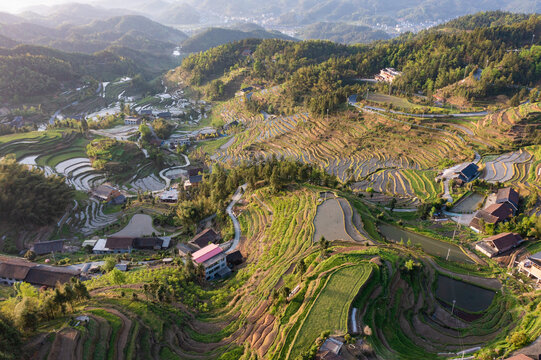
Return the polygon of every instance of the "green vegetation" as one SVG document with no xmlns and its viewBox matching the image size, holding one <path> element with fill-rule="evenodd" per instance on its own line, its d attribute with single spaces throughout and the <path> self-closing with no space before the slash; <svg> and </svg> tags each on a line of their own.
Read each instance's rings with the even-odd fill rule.
<svg viewBox="0 0 541 360">
<path fill-rule="evenodd" d="M 63 179 L 55 176 L 46 177 L 40 170 L 30 170 L 25 166 L 17 163 L 14 156 L 7 156 L 0 160 L 0 217 L 3 221 L 23 225 L 40 226 L 53 224 L 63 214 L 73 198 L 73 192 Z M 26 194 L 22 198 L 20 194 Z"/>
<path fill-rule="evenodd" d="M 98 170 L 103 170 L 114 177 L 127 177 L 132 174 L 130 171 L 143 162 L 145 158 L 142 152 L 133 142 L 121 141 L 106 138 L 95 140 L 88 144 L 86 151 L 87 156 L 90 158 L 93 167 Z"/>
<path fill-rule="evenodd" d="M 328 278 L 323 288 L 309 311 L 296 336 L 295 345 L 291 350 L 290 357 L 295 358 L 302 350 L 310 347 L 321 332 L 329 330 L 333 333 L 346 333 L 350 306 L 353 300 L 357 295 L 360 289 L 368 279 L 371 273 L 371 267 L 367 265 L 358 265 L 356 266 L 346 266 L 335 271 Z"/>
</svg>

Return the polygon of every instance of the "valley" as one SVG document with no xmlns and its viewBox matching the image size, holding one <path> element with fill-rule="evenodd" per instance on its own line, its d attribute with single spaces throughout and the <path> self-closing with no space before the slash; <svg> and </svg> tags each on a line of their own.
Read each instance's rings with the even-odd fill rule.
<svg viewBox="0 0 541 360">
<path fill-rule="evenodd" d="M 66 25 L 21 47 L 0 50 L 0 68 L 6 70 L 0 78 L 0 162 L 0 359 L 347 359 L 510 359 L 518 355 L 535 358 L 541 335 L 540 311 L 541 247 L 541 91 L 541 17 L 491 12 L 464 17 L 425 31 L 359 45 L 350 45 L 318 40 L 297 41 L 286 36 L 260 34 L 253 38 L 236 33 L 232 41 L 221 40 L 215 30 L 190 38 L 173 29 L 135 15 Z M 133 47 L 128 37 L 156 39 L 151 48 Z M 58 48 L 55 38 L 84 47 L 88 53 Z M 171 57 L 182 42 L 194 47 L 182 56 Z M 106 25 L 111 33 L 95 38 L 94 28 Z M 142 59 L 150 48 L 155 58 Z M 89 41 L 100 50 L 86 48 Z"/>
</svg>

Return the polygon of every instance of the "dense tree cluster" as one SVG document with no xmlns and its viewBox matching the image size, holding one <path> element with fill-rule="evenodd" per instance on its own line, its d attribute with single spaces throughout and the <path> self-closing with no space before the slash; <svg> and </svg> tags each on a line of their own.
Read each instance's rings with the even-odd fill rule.
<svg viewBox="0 0 541 360">
<path fill-rule="evenodd" d="M 0 334 L 3 334 L 0 337 L 0 358 L 8 360 L 15 359 L 19 358 L 21 340 L 19 331 L 15 327 L 11 320 L 7 317 L 0 313 Z"/>
<path fill-rule="evenodd" d="M 172 124 L 168 122 L 163 119 L 160 118 L 155 120 L 152 124 L 152 126 L 158 138 L 163 139 L 168 139 L 171 134 L 174 128 Z"/>
<path fill-rule="evenodd" d="M 280 191 L 287 185 L 293 183 L 308 183 L 325 186 L 336 187 L 339 183 L 336 177 L 327 173 L 323 170 L 316 168 L 311 165 L 289 160 L 280 160 L 272 158 L 267 160 L 260 160 L 250 164 L 245 163 L 228 170 L 219 165 L 214 165 L 212 174 L 204 176 L 203 182 L 189 193 L 181 193 L 181 201 L 177 208 L 177 215 L 181 222 L 193 225 L 202 219 L 215 213 L 226 218 L 223 211 L 231 194 L 242 184 L 247 183 L 249 187 L 253 188 L 257 186 L 269 185 L 272 191 Z"/>
<path fill-rule="evenodd" d="M 14 323 L 20 331 L 27 333 L 33 333 L 41 321 L 47 321 L 66 314 L 74 310 L 74 306 L 82 301 L 90 299 L 90 295 L 85 284 L 77 279 L 73 278 L 71 282 L 59 285 L 54 289 L 43 290 L 39 291 L 32 285 L 23 282 L 14 284 L 16 294 L 0 304 L 0 322 L 3 315 Z"/>
<path fill-rule="evenodd" d="M 86 152 L 91 161 L 93 169 L 104 170 L 110 175 L 121 174 L 132 169 L 133 166 L 144 159 L 144 155 L 134 143 L 126 141 L 120 141 L 107 138 L 95 140 L 87 145 Z"/>
<path fill-rule="evenodd" d="M 519 13 L 514 13 L 499 10 L 495 11 L 488 11 L 459 17 L 437 27 L 443 29 L 453 28 L 463 30 L 473 30 L 482 27 L 487 27 L 507 25 L 523 21 L 528 19 L 528 15 Z"/>
<path fill-rule="evenodd" d="M 16 162 L 15 156 L 9 155 L 0 160 L 0 219 L 22 225 L 36 225 L 40 226 L 52 224 L 63 214 L 73 197 L 73 190 L 66 184 L 62 178 L 55 176 L 46 177 L 42 171 L 29 168 Z"/>
<path fill-rule="evenodd" d="M 220 82 L 215 81 L 229 71 L 242 68 L 246 70 L 246 77 L 252 81 L 267 84 L 284 84 L 282 110 L 298 105 L 310 106 L 313 113 L 320 114 L 337 108 L 349 91 L 340 93 L 339 89 L 352 84 L 356 78 L 372 77 L 382 68 L 393 67 L 403 72 L 392 84 L 392 90 L 408 95 L 420 91 L 429 94 L 474 74 L 479 77 L 477 70 L 484 70 L 474 87 L 456 89 L 460 94 L 470 99 L 505 93 L 515 93 L 520 87 L 533 86 L 541 79 L 541 50 L 537 45 L 541 36 L 541 16 L 535 15 L 528 17 L 503 14 L 478 14 L 464 20 L 464 24 L 451 24 L 456 30 L 429 29 L 418 34 L 405 34 L 393 40 L 377 42 L 367 45 L 347 46 L 324 41 L 310 41 L 296 42 L 281 40 L 262 40 L 229 44 L 192 55 L 183 61 L 181 69 L 192 84 L 202 85 L 212 81 L 213 96 L 220 95 Z M 477 23 L 490 25 L 466 31 L 460 29 Z M 253 52 L 251 57 L 242 56 L 241 51 L 249 47 Z"/>
<path fill-rule="evenodd" d="M 61 84 L 77 82 L 83 80 L 95 83 L 95 79 L 103 80 L 107 79 L 111 80 L 121 75 L 132 74 L 136 72 L 136 67 L 131 60 L 116 55 L 110 51 L 103 51 L 94 55 L 70 54 L 49 48 L 27 45 L 22 45 L 12 49 L 0 49 L 0 94 L 4 100 L 22 101 L 25 97 L 32 96 L 46 95 L 61 89 Z"/>
</svg>

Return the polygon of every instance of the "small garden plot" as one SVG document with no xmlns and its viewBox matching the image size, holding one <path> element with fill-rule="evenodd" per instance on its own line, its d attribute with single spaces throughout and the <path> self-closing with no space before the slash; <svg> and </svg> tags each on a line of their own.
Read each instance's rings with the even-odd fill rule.
<svg viewBox="0 0 541 360">
<path fill-rule="evenodd" d="M 351 304 L 365 282 L 369 279 L 372 269 L 369 265 L 364 264 L 340 268 L 330 275 L 324 287 L 320 293 L 309 311 L 296 336 L 289 358 L 295 359 L 303 351 L 309 348 L 320 334 L 325 331 L 331 331 L 331 333 L 345 333 L 347 328 L 349 309 Z"/>
<path fill-rule="evenodd" d="M 452 209 L 452 212 L 459 213 L 472 213 L 479 209 L 480 205 L 484 202 L 485 196 L 479 193 L 473 193 L 461 199 Z"/>
<path fill-rule="evenodd" d="M 342 208 L 337 199 L 329 199 L 318 206 L 317 212 L 313 222 L 315 230 L 313 241 L 318 242 L 322 236 L 329 240 L 353 240 L 347 233 L 345 227 L 345 222 L 346 220 Z"/>
</svg>

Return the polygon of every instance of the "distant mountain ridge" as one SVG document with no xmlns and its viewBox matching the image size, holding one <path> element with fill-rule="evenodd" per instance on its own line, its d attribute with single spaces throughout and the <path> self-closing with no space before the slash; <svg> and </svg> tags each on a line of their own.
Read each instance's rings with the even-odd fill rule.
<svg viewBox="0 0 541 360">
<path fill-rule="evenodd" d="M 199 33 L 194 35 L 182 43 L 182 48 L 184 52 L 196 52 L 205 51 L 211 48 L 224 44 L 251 38 L 258 39 L 274 39 L 295 40 L 294 38 L 279 32 L 275 31 L 257 30 L 245 31 L 233 29 L 221 28 L 209 28 Z"/>
<path fill-rule="evenodd" d="M 53 47 L 64 51 L 90 53 L 103 50 L 112 45 L 130 47 L 136 50 L 164 54 L 171 54 L 172 50 L 188 37 L 180 31 L 153 21 L 145 17 L 136 15 L 126 15 L 128 16 L 113 17 L 106 20 L 95 20 L 87 24 L 78 26 L 67 24 L 54 28 L 27 22 L 4 24 L 0 24 L 0 35 L 20 42 Z"/>
<path fill-rule="evenodd" d="M 299 37 L 306 40 L 317 39 L 328 40 L 345 44 L 366 43 L 377 40 L 385 40 L 390 38 L 389 34 L 381 30 L 375 30 L 367 26 L 351 25 L 343 23 L 335 23 L 321 22 L 306 26 L 299 31 Z"/>
<path fill-rule="evenodd" d="M 262 2 L 254 2 L 250 0 L 231 0 L 226 2 L 221 0 L 186 0 L 186 2 L 200 11 L 211 8 L 216 13 L 228 16 L 258 17 L 262 14 L 266 14 L 267 20 L 275 24 L 302 25 L 307 25 L 323 21 L 331 22 L 360 21 L 366 24 L 384 23 L 390 25 L 403 21 L 415 22 L 415 23 L 446 20 L 481 11 L 502 10 L 517 12 L 534 13 L 541 12 L 541 2 L 533 0 L 503 0 L 496 2 L 492 0 L 480 0 L 476 1 L 462 0 L 292 0 L 287 2 L 279 0 L 270 0 Z"/>
</svg>

